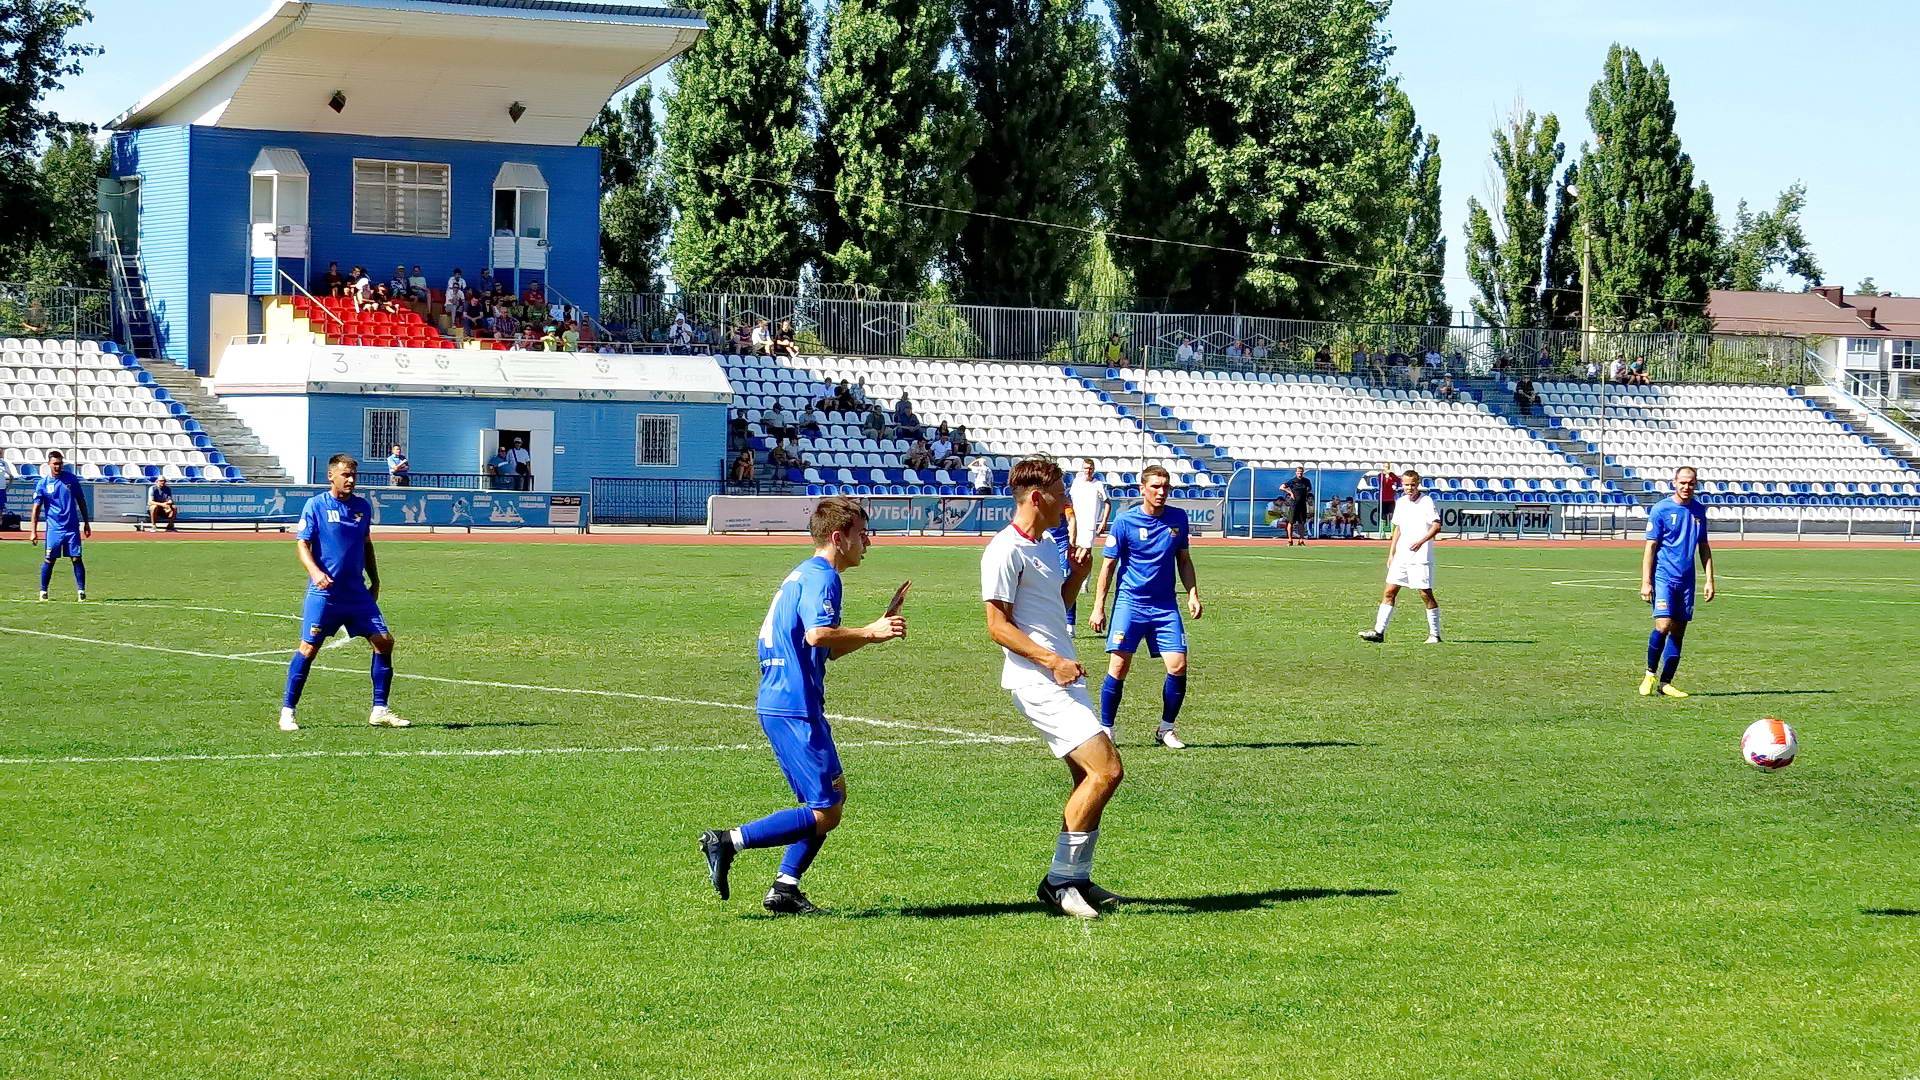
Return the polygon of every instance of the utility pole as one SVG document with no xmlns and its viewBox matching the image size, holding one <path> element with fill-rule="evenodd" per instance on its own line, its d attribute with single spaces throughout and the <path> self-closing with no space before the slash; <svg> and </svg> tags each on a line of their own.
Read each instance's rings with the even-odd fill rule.
<svg viewBox="0 0 1920 1080">
<path fill-rule="evenodd" d="M 1584 218 L 1580 220 L 1582 239 L 1581 290 L 1580 354 L 1583 370 L 1589 364 L 1590 308 L 1590 284 L 1591 262 L 1590 239 Z"/>
</svg>

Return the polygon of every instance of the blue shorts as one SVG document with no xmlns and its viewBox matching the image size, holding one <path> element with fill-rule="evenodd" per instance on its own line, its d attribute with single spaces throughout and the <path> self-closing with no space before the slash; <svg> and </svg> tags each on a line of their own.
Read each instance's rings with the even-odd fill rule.
<svg viewBox="0 0 1920 1080">
<path fill-rule="evenodd" d="M 351 636 L 369 638 L 390 633 L 381 612 L 370 595 L 364 593 L 338 597 L 309 590 L 302 611 L 302 641 L 318 646 L 344 626 Z"/>
<path fill-rule="evenodd" d="M 822 810 L 839 805 L 845 798 L 845 786 L 842 768 L 829 726 L 824 720 L 813 720 L 806 717 L 761 713 L 759 719 L 777 760 L 796 797 L 809 809 Z"/>
<path fill-rule="evenodd" d="M 1654 618 L 1667 618 L 1683 622 L 1692 621 L 1696 584 L 1692 581 L 1674 581 L 1656 577 L 1653 590 L 1652 613 Z"/>
<path fill-rule="evenodd" d="M 1143 639 L 1147 640 L 1150 656 L 1158 657 L 1163 653 L 1186 653 L 1187 646 L 1182 619 L 1178 608 L 1158 608 L 1135 606 L 1123 600 L 1116 603 L 1107 641 L 1107 652 L 1133 654 Z"/>
<path fill-rule="evenodd" d="M 79 534 L 58 534 L 48 533 L 46 539 L 46 557 L 50 559 L 59 558 L 82 559 L 82 540 Z"/>
</svg>

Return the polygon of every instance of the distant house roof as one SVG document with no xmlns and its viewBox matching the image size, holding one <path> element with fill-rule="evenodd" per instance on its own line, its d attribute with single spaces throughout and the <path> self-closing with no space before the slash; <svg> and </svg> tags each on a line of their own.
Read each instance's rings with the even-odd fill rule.
<svg viewBox="0 0 1920 1080">
<path fill-rule="evenodd" d="M 1717 290 L 1710 294 L 1708 312 L 1717 332 L 1782 334 L 1800 336 L 1899 338 L 1920 338 L 1920 297 L 1898 297 L 1847 295 L 1838 286 L 1819 286 L 1801 293 Z"/>
<path fill-rule="evenodd" d="M 576 145 L 606 102 L 616 93 L 690 47 L 706 25 L 699 12 L 677 8 L 569 0 L 274 0 L 266 11 L 227 42 L 149 94 L 108 125 L 121 130 L 181 124 L 234 128 L 559 145 Z M 329 107 L 336 92 L 345 97 L 342 109 Z M 508 112 L 515 102 L 523 106 L 517 121 Z"/>
</svg>

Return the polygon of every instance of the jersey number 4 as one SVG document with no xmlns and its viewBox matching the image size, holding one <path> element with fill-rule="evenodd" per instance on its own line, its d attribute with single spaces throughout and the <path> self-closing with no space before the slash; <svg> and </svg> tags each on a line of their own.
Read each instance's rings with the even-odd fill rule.
<svg viewBox="0 0 1920 1080">
<path fill-rule="evenodd" d="M 786 577 L 772 599 L 759 632 L 759 640 L 763 645 L 771 649 L 774 645 L 774 613 L 778 608 L 782 597 L 798 586 L 800 575 L 797 569 Z"/>
</svg>

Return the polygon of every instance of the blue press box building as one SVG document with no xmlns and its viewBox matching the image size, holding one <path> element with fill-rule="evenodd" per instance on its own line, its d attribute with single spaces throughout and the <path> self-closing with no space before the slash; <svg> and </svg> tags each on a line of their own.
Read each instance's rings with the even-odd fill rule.
<svg viewBox="0 0 1920 1080">
<path fill-rule="evenodd" d="M 433 348 L 332 344 L 322 327 L 294 321 L 288 299 L 323 275 L 329 263 L 366 266 L 376 281 L 417 264 L 436 290 L 458 266 L 471 282 L 485 269 L 519 293 L 538 283 L 550 299 L 598 315 L 600 153 L 579 141 L 610 98 L 690 46 L 706 26 L 698 12 L 625 3 L 538 0 L 276 0 L 263 14 L 112 122 L 111 172 L 101 191 L 128 300 L 120 317 L 140 347 L 211 379 L 211 391 L 249 426 L 296 481 L 319 482 L 314 466 L 339 451 L 381 459 L 391 441 L 405 445 L 415 473 L 480 474 L 495 449 L 519 438 L 531 455 L 536 491 L 586 491 L 593 477 L 718 480 L 723 469 L 730 384 L 710 358 L 497 351 L 432 342 Z"/>
</svg>

